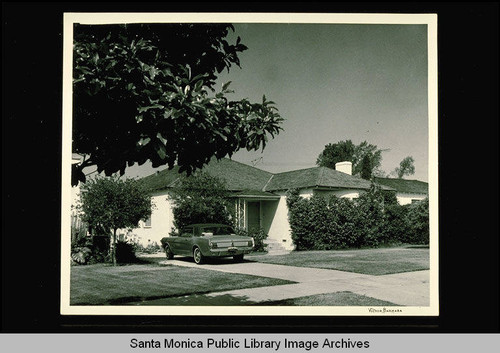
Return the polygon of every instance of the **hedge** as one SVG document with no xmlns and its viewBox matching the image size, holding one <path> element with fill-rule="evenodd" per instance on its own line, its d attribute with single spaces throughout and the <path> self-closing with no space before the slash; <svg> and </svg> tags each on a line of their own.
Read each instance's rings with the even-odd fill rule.
<svg viewBox="0 0 500 353">
<path fill-rule="evenodd" d="M 353 200 L 331 196 L 314 195 L 308 199 L 299 196 L 297 190 L 292 190 L 288 193 L 287 202 L 289 210 L 289 220 L 292 232 L 292 238 L 297 250 L 324 250 L 369 247 L 376 247 L 383 244 L 399 243 L 428 244 L 429 240 L 429 224 L 428 199 L 424 200 L 415 204 L 402 206 L 397 203 L 395 197 L 389 196 L 373 186 L 370 191 Z"/>
</svg>

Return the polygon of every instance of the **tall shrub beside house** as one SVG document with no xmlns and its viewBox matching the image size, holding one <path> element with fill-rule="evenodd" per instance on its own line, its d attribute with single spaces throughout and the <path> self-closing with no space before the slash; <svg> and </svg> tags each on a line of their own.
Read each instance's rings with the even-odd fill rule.
<svg viewBox="0 0 500 353">
<path fill-rule="evenodd" d="M 383 192 L 374 185 L 368 192 L 353 200 L 333 196 L 327 197 L 315 195 L 308 199 L 301 198 L 296 191 L 290 191 L 288 195 L 289 221 L 296 250 L 323 250 L 366 247 L 374 247 L 384 244 L 397 243 L 402 242 L 416 244 L 429 243 L 429 225 L 428 200 L 411 205 L 399 205 L 394 195 Z"/>
<path fill-rule="evenodd" d="M 406 221 L 409 229 L 407 238 L 405 240 L 406 242 L 414 244 L 429 244 L 430 231 L 429 226 L 429 199 L 427 198 L 423 200 L 413 204 L 409 205 L 408 210 L 406 217 Z"/>
<path fill-rule="evenodd" d="M 358 210 L 359 218 L 357 223 L 360 234 L 356 244 L 358 247 L 365 246 L 373 247 L 378 245 L 387 241 L 383 231 L 384 219 L 384 197 L 379 187 L 372 183 L 369 191 L 363 194 L 357 199 L 353 201 Z"/>
<path fill-rule="evenodd" d="M 329 239 L 332 236 L 331 229 L 328 229 L 328 225 L 332 224 L 333 220 L 328 218 L 333 216 L 327 207 L 327 201 L 325 198 L 313 196 L 311 199 L 305 199 L 300 197 L 291 199 L 289 197 L 289 206 L 290 214 L 289 219 L 292 232 L 292 238 L 297 250 L 310 250 L 308 249 L 321 250 L 328 249 Z"/>
<path fill-rule="evenodd" d="M 188 177 L 184 178 L 178 187 L 173 189 L 172 196 L 174 203 L 173 213 L 174 219 L 174 224 L 177 229 L 181 229 L 187 225 L 198 223 L 214 223 L 231 224 L 233 217 L 231 211 L 233 208 L 228 199 L 228 192 L 224 181 L 219 178 L 214 177 L 202 172 L 200 172 Z"/>
<path fill-rule="evenodd" d="M 360 224 L 362 222 L 362 218 L 358 208 L 356 206 L 352 200 L 333 196 L 331 196 L 328 203 L 330 213 L 332 214 L 332 218 L 335 222 L 328 225 L 328 227 L 332 229 L 332 235 L 328 238 L 332 249 L 340 249 L 352 247 L 358 247 L 362 245 L 361 241 L 362 235 Z"/>
</svg>

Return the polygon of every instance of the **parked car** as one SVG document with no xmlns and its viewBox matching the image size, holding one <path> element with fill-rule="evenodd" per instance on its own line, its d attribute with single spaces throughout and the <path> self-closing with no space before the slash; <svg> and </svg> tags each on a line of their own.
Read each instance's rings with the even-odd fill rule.
<svg viewBox="0 0 500 353">
<path fill-rule="evenodd" d="M 232 226 L 221 224 L 192 224 L 181 229 L 178 236 L 172 236 L 161 238 L 161 244 L 165 251 L 167 259 L 172 259 L 174 255 L 193 256 L 195 263 L 199 264 L 203 263 L 206 258 L 215 257 L 232 257 L 236 261 L 242 261 L 245 254 L 249 253 L 253 250 L 255 243 L 253 237 L 237 236 Z"/>
</svg>

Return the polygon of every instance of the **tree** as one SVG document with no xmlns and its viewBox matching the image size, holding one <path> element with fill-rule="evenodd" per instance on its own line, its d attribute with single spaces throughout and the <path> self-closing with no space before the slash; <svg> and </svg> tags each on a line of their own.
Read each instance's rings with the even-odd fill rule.
<svg viewBox="0 0 500 353">
<path fill-rule="evenodd" d="M 112 230 L 112 243 L 111 252 L 113 263 L 116 266 L 116 233 L 117 229 L 126 228 L 135 228 L 140 220 L 145 220 L 151 215 L 152 209 L 152 203 L 149 195 L 142 187 L 139 182 L 132 179 L 123 180 L 115 176 L 110 178 L 98 177 L 88 180 L 81 188 L 79 209 L 83 220 L 91 227 L 95 229 L 102 229 L 108 234 Z"/>
<path fill-rule="evenodd" d="M 176 164 L 189 174 L 202 167 L 214 156 L 219 159 L 232 154 L 242 148 L 249 150 L 265 149 L 269 134 L 272 138 L 280 132 L 282 119 L 277 111 L 275 104 L 264 96 L 261 103 L 252 103 L 246 99 L 231 101 L 225 96 L 234 92 L 228 89 L 230 82 L 224 84 L 218 93 L 214 88 L 218 74 L 234 64 L 240 66 L 238 54 L 247 49 L 238 37 L 235 44 L 229 44 L 225 39 L 234 26 L 225 24 L 130 24 L 126 25 L 75 25 L 73 89 L 74 98 L 73 133 L 73 152 L 84 156 L 83 162 L 73 165 L 72 185 L 85 181 L 84 168 L 94 165 L 99 173 L 104 172 L 107 177 L 119 171 L 122 176 L 126 167 L 151 161 L 154 168 L 165 164 L 171 169 Z"/>
<path fill-rule="evenodd" d="M 372 166 L 372 162 L 373 156 L 369 153 L 364 155 L 363 159 L 361 161 L 361 175 L 360 173 L 361 178 L 368 180 L 370 180 L 372 176 L 372 171 L 373 167 Z"/>
<path fill-rule="evenodd" d="M 214 223 L 231 224 L 233 216 L 231 212 L 233 206 L 228 199 L 228 191 L 223 180 L 203 172 L 197 172 L 189 177 L 185 177 L 180 184 L 174 188 L 171 195 L 174 202 L 174 207 L 173 211 L 175 227 L 180 230 L 186 225 L 198 223 Z"/>
<path fill-rule="evenodd" d="M 348 161 L 352 162 L 352 175 L 362 175 L 363 164 L 362 162 L 366 155 L 367 156 L 364 163 L 365 167 L 369 164 L 371 168 L 370 175 L 379 175 L 384 174 L 380 169 L 382 158 L 382 150 L 375 145 L 370 144 L 366 141 L 364 141 L 358 145 L 355 145 L 350 139 L 336 143 L 326 145 L 324 149 L 318 157 L 316 163 L 319 166 L 329 167 L 334 169 L 337 162 Z M 366 159 L 370 159 L 369 163 Z M 364 174 L 368 174 L 366 170 Z"/>
<path fill-rule="evenodd" d="M 354 154 L 355 146 L 350 139 L 345 141 L 341 141 L 333 144 L 329 143 L 318 157 L 316 163 L 319 166 L 329 167 L 330 168 L 335 169 L 335 164 L 339 162 L 348 161 L 352 161 Z"/>
<path fill-rule="evenodd" d="M 392 172 L 400 179 L 401 179 L 406 175 L 413 175 L 415 172 L 414 161 L 413 157 L 409 156 L 403 159 L 400 163 L 399 167 L 395 168 L 396 169 Z"/>
</svg>

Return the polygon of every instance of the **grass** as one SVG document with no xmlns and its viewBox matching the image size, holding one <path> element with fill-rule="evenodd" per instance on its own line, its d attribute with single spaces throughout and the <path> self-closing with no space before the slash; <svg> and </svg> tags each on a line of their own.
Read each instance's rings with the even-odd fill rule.
<svg viewBox="0 0 500 353">
<path fill-rule="evenodd" d="M 241 297 L 237 297 L 230 295 L 212 296 L 197 294 L 173 298 L 163 298 L 142 303 L 142 305 L 162 305 L 166 306 L 173 305 L 196 306 L 396 306 L 395 304 L 385 301 L 349 292 L 338 292 L 334 293 L 307 296 L 276 301 L 254 302 Z"/>
<path fill-rule="evenodd" d="M 288 299 L 277 301 L 262 302 L 257 305 L 287 306 L 396 306 L 396 304 L 389 302 L 349 292 L 338 292 L 336 293 L 331 293 L 308 296 Z"/>
<path fill-rule="evenodd" d="M 236 289 L 260 287 L 294 283 L 285 280 L 238 274 L 226 273 L 201 269 L 170 266 L 162 266 L 153 263 L 159 258 L 149 258 L 146 263 L 118 266 L 113 266 L 105 264 L 100 264 L 84 266 L 73 266 L 71 270 L 70 305 L 126 305 L 131 303 L 135 305 L 145 302 L 164 298 L 206 293 Z"/>
<path fill-rule="evenodd" d="M 425 248 L 411 248 L 399 247 L 397 248 L 365 249 L 359 250 L 351 250 L 311 251 L 293 252 L 287 255 L 265 256 L 252 256 L 247 259 L 265 263 L 304 267 L 331 269 L 370 275 L 380 275 L 425 270 L 429 270 L 429 249 Z"/>
</svg>

